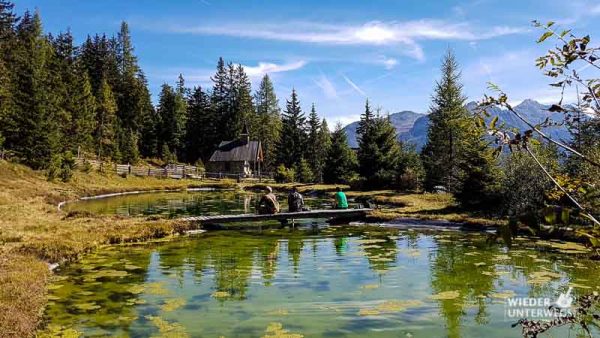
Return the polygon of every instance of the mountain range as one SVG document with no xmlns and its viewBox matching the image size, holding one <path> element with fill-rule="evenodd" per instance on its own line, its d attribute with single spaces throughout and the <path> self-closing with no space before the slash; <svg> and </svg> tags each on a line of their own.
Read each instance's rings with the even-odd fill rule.
<svg viewBox="0 0 600 338">
<path fill-rule="evenodd" d="M 414 144 L 419 151 L 424 146 L 427 140 L 427 133 L 429 121 L 428 115 L 418 113 L 411 111 L 403 111 L 390 114 L 390 119 L 397 131 L 399 140 Z M 563 113 L 557 112 L 551 112 L 548 110 L 550 106 L 542 104 L 532 99 L 527 99 L 514 107 L 515 110 L 524 116 L 532 123 L 540 123 L 548 119 L 555 122 L 561 122 L 563 119 Z M 516 128 L 520 130 L 529 129 L 525 123 L 520 120 L 512 113 L 504 109 L 495 107 L 487 109 L 490 114 L 489 120 L 498 115 L 498 127 L 503 123 L 506 128 Z M 543 130 L 554 139 L 561 140 L 570 140 L 570 135 L 565 125 L 556 125 Z M 348 138 L 349 145 L 354 148 L 358 147 L 356 131 L 359 122 L 355 121 L 343 128 Z M 477 106 L 477 102 L 469 102 L 464 106 L 471 112 L 475 110 Z"/>
</svg>

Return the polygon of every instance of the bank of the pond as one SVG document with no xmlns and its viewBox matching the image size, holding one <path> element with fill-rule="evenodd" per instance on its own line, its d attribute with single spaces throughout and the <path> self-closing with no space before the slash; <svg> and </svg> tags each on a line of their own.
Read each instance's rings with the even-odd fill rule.
<svg viewBox="0 0 600 338">
<path fill-rule="evenodd" d="M 46 302 L 46 283 L 50 273 L 48 263 L 60 263 L 77 260 L 80 256 L 104 244 L 142 241 L 179 234 L 189 229 L 193 225 L 167 219 L 153 218 L 126 218 L 115 216 L 101 216 L 89 214 L 69 214 L 57 212 L 57 203 L 82 197 L 131 191 L 168 190 L 205 187 L 228 188 L 237 187 L 234 181 L 216 181 L 179 180 L 152 178 L 123 177 L 107 174 L 76 172 L 70 183 L 48 182 L 42 173 L 34 171 L 24 166 L 0 161 L 0 237 L 0 337 L 23 337 L 32 336 L 38 326 L 42 310 Z"/>
</svg>

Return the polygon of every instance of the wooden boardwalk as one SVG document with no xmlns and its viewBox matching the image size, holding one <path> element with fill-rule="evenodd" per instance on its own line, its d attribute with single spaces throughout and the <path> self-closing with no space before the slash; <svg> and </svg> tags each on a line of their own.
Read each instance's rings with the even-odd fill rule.
<svg viewBox="0 0 600 338">
<path fill-rule="evenodd" d="M 366 208 L 360 209 L 342 209 L 314 210 L 289 213 L 291 212 L 286 212 L 275 214 L 248 214 L 228 215 L 206 216 L 197 216 L 184 218 L 181 220 L 203 224 L 214 224 L 238 222 L 249 222 L 271 220 L 280 220 L 278 221 L 313 218 L 324 218 L 331 219 L 340 218 L 347 219 L 365 217 L 368 213 L 374 209 Z"/>
</svg>

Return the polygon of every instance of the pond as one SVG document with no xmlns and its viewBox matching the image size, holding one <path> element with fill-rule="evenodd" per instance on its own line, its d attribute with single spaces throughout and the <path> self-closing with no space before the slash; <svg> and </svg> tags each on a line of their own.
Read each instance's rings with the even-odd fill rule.
<svg viewBox="0 0 600 338">
<path fill-rule="evenodd" d="M 52 285 L 45 315 L 52 333 L 65 333 L 65 328 L 78 331 L 86 336 L 257 337 L 519 337 L 521 329 L 510 327 L 517 320 L 508 313 L 507 299 L 517 297 L 547 297 L 553 300 L 572 286 L 574 296 L 599 291 L 600 266 L 579 256 L 581 248 L 576 245 L 517 238 L 511 251 L 497 243 L 490 244 L 484 234 L 453 231 L 419 231 L 371 226 L 339 226 L 333 227 L 238 232 L 234 231 L 216 231 L 170 241 L 131 246 L 111 246 L 87 256 L 81 261 L 60 270 Z M 551 333 L 554 338 L 568 335 L 568 327 Z"/>
<path fill-rule="evenodd" d="M 197 191 L 157 192 L 125 195 L 113 197 L 93 199 L 66 204 L 63 209 L 67 212 L 81 211 L 99 214 L 114 214 L 128 216 L 161 215 L 172 217 L 178 217 L 186 215 L 207 215 L 251 213 L 255 211 L 255 206 L 262 193 L 244 192 L 233 190 L 199 190 Z M 331 208 L 333 200 L 312 196 L 304 196 L 306 205 L 311 208 L 316 209 Z M 287 210 L 287 196 L 281 193 L 277 196 L 283 210 Z"/>
</svg>

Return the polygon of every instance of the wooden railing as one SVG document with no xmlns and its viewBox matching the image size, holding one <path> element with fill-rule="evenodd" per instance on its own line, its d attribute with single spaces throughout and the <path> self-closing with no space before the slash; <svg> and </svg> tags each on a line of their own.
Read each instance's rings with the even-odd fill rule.
<svg viewBox="0 0 600 338">
<path fill-rule="evenodd" d="M 138 166 L 127 164 L 123 164 L 109 163 L 96 160 L 77 158 L 76 164 L 80 169 L 87 165 L 96 170 L 104 172 L 114 172 L 119 175 L 149 176 L 158 177 L 179 179 L 183 178 L 200 179 L 233 179 L 238 181 L 249 180 L 256 180 L 260 181 L 267 180 L 272 180 L 273 176 L 271 173 L 252 175 L 249 176 L 240 174 L 217 172 L 206 172 L 201 168 L 195 166 L 183 165 L 169 165 L 164 168 L 160 168 L 147 166 Z"/>
</svg>

